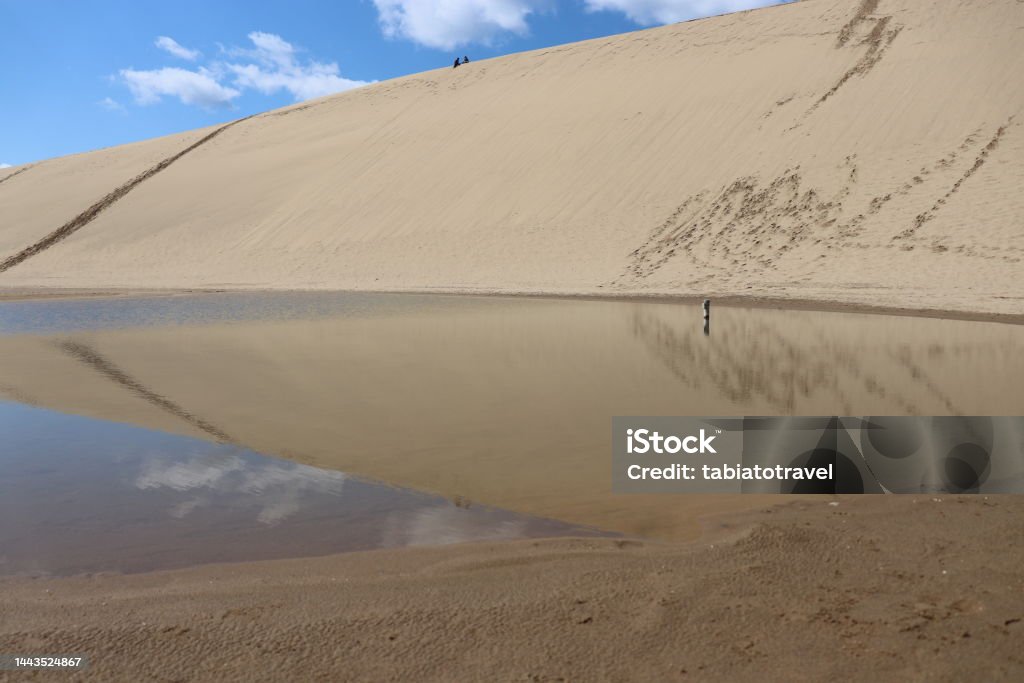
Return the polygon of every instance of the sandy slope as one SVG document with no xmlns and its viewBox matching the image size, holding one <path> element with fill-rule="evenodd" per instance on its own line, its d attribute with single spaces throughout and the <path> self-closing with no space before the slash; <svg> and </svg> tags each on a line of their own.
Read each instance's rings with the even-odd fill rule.
<svg viewBox="0 0 1024 683">
<path fill-rule="evenodd" d="M 247 119 L 210 140 L 143 182 L 64 239 L 0 274 L 0 286 L 157 287 L 205 286 L 755 294 L 904 306 L 1021 313 L 1024 300 L 1024 128 L 1024 5 L 1016 0 L 806 0 L 800 3 L 594 40 L 405 77 Z M 0 180 L 0 259 L 9 259 L 59 229 L 119 186 L 214 130 L 208 130 L 11 169 Z"/>
<path fill-rule="evenodd" d="M 1024 620 L 1024 552 L 1015 538 L 1024 501 L 1021 497 L 957 497 L 864 496 L 831 506 L 824 501 L 800 501 L 717 532 L 730 535 L 691 546 L 664 546 L 617 540 L 548 540 L 353 554 L 326 558 L 232 565 L 123 577 L 0 581 L 6 609 L 0 612 L 0 649 L 7 652 L 55 652 L 88 655 L 93 663 L 87 676 L 60 675 L 60 680 L 305 680 L 440 681 L 679 680 L 767 681 L 836 680 L 1020 681 L 1024 671 L 1020 647 Z M 0 680 L 26 680 L 0 671 Z"/>
</svg>

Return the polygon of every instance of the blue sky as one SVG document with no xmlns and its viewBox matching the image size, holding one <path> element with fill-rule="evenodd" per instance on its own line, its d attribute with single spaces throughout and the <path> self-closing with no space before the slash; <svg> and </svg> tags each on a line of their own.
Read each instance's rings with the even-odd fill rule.
<svg viewBox="0 0 1024 683">
<path fill-rule="evenodd" d="M 449 65 L 458 53 L 479 59 L 775 3 L 781 0 L 290 0 L 283 2 L 228 0 L 0 0 L 0 166 L 15 165 L 205 126 L 376 81 Z"/>
</svg>

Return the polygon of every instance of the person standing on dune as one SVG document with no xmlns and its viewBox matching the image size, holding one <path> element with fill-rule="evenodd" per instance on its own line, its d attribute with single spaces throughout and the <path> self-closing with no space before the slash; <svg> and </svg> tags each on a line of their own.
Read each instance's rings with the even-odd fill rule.
<svg viewBox="0 0 1024 683">
<path fill-rule="evenodd" d="M 460 64 L 460 61 L 458 57 L 457 56 L 454 62 L 453 67 L 453 68 L 457 68 Z"/>
</svg>

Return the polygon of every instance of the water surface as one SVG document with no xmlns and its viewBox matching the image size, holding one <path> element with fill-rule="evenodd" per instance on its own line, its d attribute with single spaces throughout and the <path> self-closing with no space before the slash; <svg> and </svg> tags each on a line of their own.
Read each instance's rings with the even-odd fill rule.
<svg viewBox="0 0 1024 683">
<path fill-rule="evenodd" d="M 614 415 L 1024 415 L 1024 326 L 884 315 L 715 307 L 707 330 L 697 304 L 340 293 L 204 295 L 151 298 L 0 303 L 0 398 L 193 438 L 471 503 L 602 530 L 666 539 L 691 538 L 700 531 L 702 514 L 759 504 L 755 497 L 611 495 L 609 426 Z M 65 457 L 95 458 L 70 441 L 61 445 Z"/>
<path fill-rule="evenodd" d="M 0 480 L 0 575 L 64 575 L 99 572 L 132 572 L 183 567 L 207 563 L 309 556 L 368 549 L 549 536 L 598 535 L 594 530 L 362 480 L 346 474 L 267 457 L 232 444 L 221 444 L 0 401 L 0 433 L 4 434 L 3 476 Z"/>
</svg>

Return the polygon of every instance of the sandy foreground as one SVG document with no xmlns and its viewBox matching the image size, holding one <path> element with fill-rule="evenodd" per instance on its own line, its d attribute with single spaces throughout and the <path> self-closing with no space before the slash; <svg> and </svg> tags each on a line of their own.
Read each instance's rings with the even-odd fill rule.
<svg viewBox="0 0 1024 683">
<path fill-rule="evenodd" d="M 58 580 L 7 579 L 1 582 L 0 651 L 80 653 L 92 659 L 88 673 L 61 675 L 61 680 L 671 680 L 1019 680 L 1024 673 L 1024 547 L 1019 542 L 1023 497 L 867 497 L 793 501 L 781 507 L 710 521 L 708 535 L 698 543 L 661 545 L 628 540 L 546 540 L 365 553 L 126 576 L 99 576 Z M 0 681 L 32 677 L 0 673 Z"/>
<path fill-rule="evenodd" d="M 1024 4 L 1013 0 L 809 0 L 525 53 L 403 77 L 203 130 L 6 169 L 0 179 L 0 287 L 80 288 L 290 288 L 582 294 L 654 294 L 762 297 L 926 310 L 1021 314 L 1024 297 L 1024 194 L 1024 52 L 1020 49 Z"/>
</svg>

